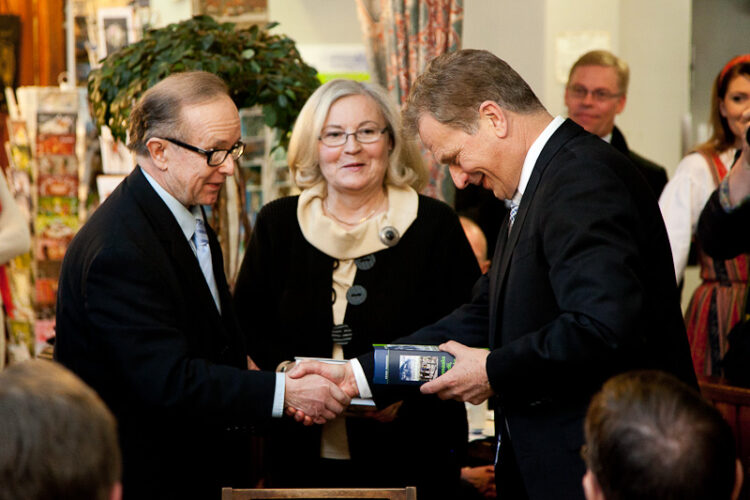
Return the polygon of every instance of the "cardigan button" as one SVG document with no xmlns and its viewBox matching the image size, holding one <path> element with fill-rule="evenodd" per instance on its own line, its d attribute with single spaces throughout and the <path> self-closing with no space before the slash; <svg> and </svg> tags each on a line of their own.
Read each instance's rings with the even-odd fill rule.
<svg viewBox="0 0 750 500">
<path fill-rule="evenodd" d="M 331 336 L 334 343 L 341 345 L 346 345 L 350 342 L 353 333 L 350 327 L 346 324 L 340 324 L 338 325 L 334 325 L 331 332 Z"/>
<path fill-rule="evenodd" d="M 359 285 L 354 285 L 348 289 L 346 295 L 348 303 L 355 306 L 361 304 L 366 301 L 367 295 L 367 290 L 363 286 Z"/>
<path fill-rule="evenodd" d="M 374 254 L 370 254 L 356 259 L 354 260 L 357 269 L 364 271 L 371 269 L 374 267 L 376 259 Z"/>
</svg>

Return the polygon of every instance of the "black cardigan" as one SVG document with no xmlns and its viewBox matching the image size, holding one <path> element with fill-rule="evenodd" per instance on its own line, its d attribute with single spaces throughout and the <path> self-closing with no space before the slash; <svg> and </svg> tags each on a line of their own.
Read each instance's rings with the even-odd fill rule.
<svg viewBox="0 0 750 500">
<path fill-rule="evenodd" d="M 241 325 L 247 337 L 250 355 L 261 369 L 274 370 L 279 362 L 299 356 L 330 357 L 332 352 L 332 273 L 336 260 L 313 247 L 303 236 L 296 215 L 298 200 L 296 196 L 277 200 L 266 205 L 261 211 L 236 284 L 235 302 Z M 386 343 L 436 321 L 470 298 L 471 287 L 479 276 L 478 265 L 455 213 L 444 203 L 420 195 L 417 218 L 394 247 L 374 253 L 375 262 L 371 270 L 357 270 L 354 283 L 366 287 L 368 298 L 360 305 L 348 305 L 344 322 L 353 329 L 353 339 L 343 350 L 347 359 L 369 352 L 373 343 Z M 415 484 L 422 486 L 420 497 L 430 489 L 443 492 L 457 484 L 460 462 L 459 452 L 466 439 L 466 422 L 462 404 L 419 395 L 404 402 L 394 423 L 382 424 L 370 419 L 347 418 L 349 442 L 353 462 L 372 470 L 373 478 L 388 484 Z M 295 450 L 295 460 L 271 459 L 271 466 L 277 474 L 280 468 L 293 477 L 291 461 L 304 467 L 304 461 L 318 459 L 320 427 L 304 428 L 296 423 L 285 421 L 274 432 L 274 448 Z M 419 455 L 433 456 L 429 467 L 420 467 L 414 457 L 402 457 L 401 448 L 420 450 Z"/>
</svg>

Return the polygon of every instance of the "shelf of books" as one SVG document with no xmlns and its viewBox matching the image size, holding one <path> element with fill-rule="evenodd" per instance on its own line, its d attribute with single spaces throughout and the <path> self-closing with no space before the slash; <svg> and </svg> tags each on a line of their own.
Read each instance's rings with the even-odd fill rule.
<svg viewBox="0 0 750 500">
<path fill-rule="evenodd" d="M 9 176 L 12 192 L 28 217 L 33 242 L 30 254 L 15 258 L 9 266 L 9 280 L 15 308 L 8 316 L 9 356 L 12 361 L 49 352 L 49 341 L 54 335 L 55 307 L 58 277 L 65 251 L 85 216 L 85 202 L 88 193 L 81 180 L 86 174 L 83 159 L 86 149 L 85 129 L 88 116 L 84 89 L 65 90 L 54 87 L 23 87 L 16 90 L 17 103 L 12 97 L 11 116 L 8 121 L 9 142 L 6 146 L 9 159 Z"/>
</svg>

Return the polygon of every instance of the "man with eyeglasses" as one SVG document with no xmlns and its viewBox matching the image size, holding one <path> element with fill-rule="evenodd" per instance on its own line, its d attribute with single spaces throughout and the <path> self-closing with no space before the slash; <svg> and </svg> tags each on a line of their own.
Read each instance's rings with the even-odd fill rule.
<svg viewBox="0 0 750 500">
<path fill-rule="evenodd" d="M 221 486 L 250 486 L 250 427 L 283 415 L 283 407 L 301 405 L 310 410 L 314 423 L 324 423 L 343 411 L 350 400 L 337 386 L 318 376 L 294 380 L 280 374 L 247 369 L 252 365 L 237 323 L 223 269 L 222 256 L 216 235 L 206 223 L 202 205 L 213 205 L 227 176 L 231 175 L 243 150 L 238 112 L 222 79 L 204 71 L 171 75 L 147 91 L 130 113 L 129 146 L 138 165 L 96 211 L 69 246 L 62 266 L 58 295 L 55 358 L 93 387 L 116 415 L 123 455 L 123 492 L 125 499 L 172 498 L 219 498 Z"/>
<path fill-rule="evenodd" d="M 571 68 L 564 98 L 569 117 L 587 131 L 600 137 L 631 159 L 646 179 L 654 194 L 658 198 L 667 182 L 666 170 L 658 165 L 630 150 L 621 131 L 614 124 L 616 115 L 620 114 L 625 108 L 627 89 L 629 81 L 629 68 L 627 63 L 610 52 L 603 50 L 595 50 L 586 53 L 577 60 Z"/>
</svg>

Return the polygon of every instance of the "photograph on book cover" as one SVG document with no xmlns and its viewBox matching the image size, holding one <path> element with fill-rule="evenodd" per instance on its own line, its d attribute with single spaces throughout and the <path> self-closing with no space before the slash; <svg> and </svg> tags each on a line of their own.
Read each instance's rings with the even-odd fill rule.
<svg viewBox="0 0 750 500">
<path fill-rule="evenodd" d="M 438 369 L 438 356 L 425 356 L 399 355 L 399 371 L 401 380 L 422 382 L 432 380 L 437 377 Z"/>
</svg>

